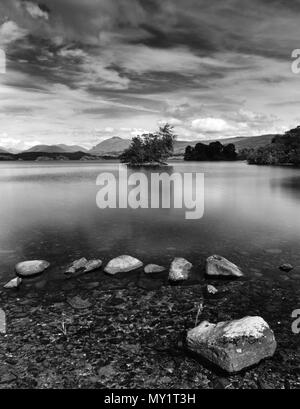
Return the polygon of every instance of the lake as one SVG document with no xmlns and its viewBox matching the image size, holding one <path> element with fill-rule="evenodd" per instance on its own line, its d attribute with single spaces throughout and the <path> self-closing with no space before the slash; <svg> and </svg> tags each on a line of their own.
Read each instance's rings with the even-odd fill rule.
<svg viewBox="0 0 300 409">
<path fill-rule="evenodd" d="M 1 162 L 0 167 L 0 278 L 2 282 L 13 276 L 14 266 L 17 262 L 30 259 L 47 259 L 52 265 L 47 276 L 50 280 L 62 277 L 62 271 L 68 263 L 81 257 L 100 258 L 106 263 L 109 259 L 122 254 L 136 256 L 146 263 L 160 263 L 167 266 L 175 256 L 188 258 L 195 266 L 202 265 L 206 258 L 213 254 L 223 255 L 239 265 L 248 276 L 263 274 L 272 278 L 283 274 L 277 269 L 283 262 L 300 266 L 299 244 L 300 240 L 300 169 L 288 167 L 264 167 L 250 166 L 243 162 L 227 163 L 185 162 L 170 162 L 169 173 L 199 172 L 204 174 L 205 186 L 205 215 L 199 220 L 185 220 L 185 209 L 99 209 L 96 204 L 96 197 L 100 187 L 95 184 L 99 173 L 109 172 L 118 177 L 119 163 L 110 162 L 64 162 L 22 163 Z M 144 174 L 150 179 L 151 170 L 143 170 Z"/>
</svg>

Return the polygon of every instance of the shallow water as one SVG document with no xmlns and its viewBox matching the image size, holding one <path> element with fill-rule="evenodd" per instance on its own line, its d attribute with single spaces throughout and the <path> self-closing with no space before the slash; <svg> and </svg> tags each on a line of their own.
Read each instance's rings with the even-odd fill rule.
<svg viewBox="0 0 300 409">
<path fill-rule="evenodd" d="M 60 277 L 62 268 L 69 262 L 81 257 L 107 259 L 123 254 L 137 256 L 145 262 L 168 264 L 175 255 L 185 257 L 196 265 L 202 264 L 207 256 L 218 253 L 239 264 L 248 276 L 263 275 L 276 279 L 285 276 L 277 269 L 283 262 L 300 266 L 299 244 L 300 240 L 300 169 L 284 167 L 265 167 L 249 166 L 244 163 L 193 163 L 173 162 L 167 172 L 197 172 L 204 173 L 205 183 L 205 214 L 200 220 L 185 220 L 185 209 L 99 209 L 96 204 L 96 197 L 100 187 L 96 185 L 96 177 L 103 172 L 111 172 L 118 178 L 119 163 L 77 163 L 73 162 L 29 163 L 11 163 L 5 162 L 0 164 L 0 281 L 12 276 L 15 263 L 22 260 L 42 258 L 51 262 L 52 267 L 48 274 L 49 279 Z M 149 180 L 152 171 L 142 170 Z"/>
</svg>

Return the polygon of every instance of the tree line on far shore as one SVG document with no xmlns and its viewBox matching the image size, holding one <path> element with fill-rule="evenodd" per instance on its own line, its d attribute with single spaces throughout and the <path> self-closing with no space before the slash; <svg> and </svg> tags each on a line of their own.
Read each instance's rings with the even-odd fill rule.
<svg viewBox="0 0 300 409">
<path fill-rule="evenodd" d="M 224 161 L 247 160 L 249 164 L 268 165 L 290 164 L 295 165 L 300 165 L 300 126 L 288 131 L 283 135 L 275 135 L 271 144 L 255 149 L 246 149 L 236 152 L 236 148 L 233 143 L 225 145 L 218 141 L 208 144 L 198 143 L 193 147 L 188 145 L 185 150 L 184 161 Z M 146 134 L 133 138 L 131 145 L 120 157 L 121 161 L 132 165 L 155 164 L 163 164 L 174 152 L 174 145 L 176 138 L 173 127 L 168 124 L 160 127 L 157 132 Z"/>
<path fill-rule="evenodd" d="M 145 134 L 133 138 L 130 147 L 124 151 L 120 158 L 123 163 L 127 163 L 131 165 L 158 164 L 156 165 L 163 164 L 174 152 L 174 145 L 176 138 L 173 127 L 167 123 L 166 125 L 159 127 L 158 132 Z M 237 160 L 237 155 L 234 144 L 223 145 L 219 142 L 213 142 L 208 145 L 201 143 L 197 143 L 194 148 L 190 146 L 187 147 L 184 156 L 184 160 L 189 161 L 220 161 L 225 160 L 230 161 Z"/>
<path fill-rule="evenodd" d="M 185 151 L 184 160 L 189 161 L 234 161 L 238 159 L 238 157 L 235 146 L 234 144 L 230 144 L 224 145 L 217 141 L 211 143 L 208 145 L 201 143 L 196 143 L 195 147 L 187 146 Z"/>
<path fill-rule="evenodd" d="M 275 135 L 271 143 L 263 147 L 255 149 L 250 149 L 242 151 L 241 154 L 242 158 L 247 160 L 249 164 L 266 165 L 285 165 L 287 164 L 299 166 L 300 164 L 300 126 L 295 128 L 288 131 L 283 135 Z"/>
</svg>

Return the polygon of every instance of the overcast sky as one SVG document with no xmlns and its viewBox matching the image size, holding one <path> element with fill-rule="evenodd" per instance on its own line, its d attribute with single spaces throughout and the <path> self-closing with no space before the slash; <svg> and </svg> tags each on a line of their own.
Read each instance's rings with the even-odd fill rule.
<svg viewBox="0 0 300 409">
<path fill-rule="evenodd" d="M 130 137 L 141 132 L 154 130 L 160 123 L 167 121 L 175 126 L 179 139 L 212 139 L 218 137 L 255 135 L 280 132 L 300 123 L 300 76 L 291 72 L 291 54 L 293 49 L 300 48 L 300 0 L 49 0 L 34 1 L 16 0 L 0 0 L 0 47 L 7 53 L 7 73 L 0 75 L 0 146 L 26 148 L 39 143 L 54 144 L 58 143 L 79 144 L 89 147 L 110 136 Z"/>
</svg>

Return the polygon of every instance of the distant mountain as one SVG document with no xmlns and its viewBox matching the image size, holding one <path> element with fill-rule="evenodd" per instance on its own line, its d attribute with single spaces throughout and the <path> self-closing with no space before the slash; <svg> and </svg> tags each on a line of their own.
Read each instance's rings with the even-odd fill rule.
<svg viewBox="0 0 300 409">
<path fill-rule="evenodd" d="M 248 137 L 238 137 L 222 139 L 218 140 L 224 144 L 222 145 L 231 143 L 235 144 L 237 151 L 244 149 L 256 148 L 261 147 L 267 145 L 272 142 L 273 138 L 278 135 L 272 134 L 267 134 L 265 135 L 254 136 Z"/>
<path fill-rule="evenodd" d="M 4 154 L 11 153 L 9 151 L 4 148 L 0 147 L 0 154 Z"/>
<path fill-rule="evenodd" d="M 75 152 L 88 152 L 88 149 L 85 148 L 81 146 L 77 145 L 71 145 L 59 144 L 55 146 L 62 148 L 66 152 L 70 152 L 68 153 Z"/>
<path fill-rule="evenodd" d="M 101 142 L 91 149 L 89 151 L 81 146 L 60 144 L 56 145 L 36 145 L 23 153 L 32 153 L 36 152 L 47 153 L 66 153 L 83 152 L 98 156 L 107 156 L 105 155 L 119 156 L 123 151 L 129 147 L 131 143 L 131 139 L 125 139 L 118 137 L 112 137 Z M 235 144 L 237 151 L 247 148 L 257 148 L 270 144 L 275 135 L 260 135 L 262 136 L 238 137 L 210 140 L 204 140 L 184 141 L 176 140 L 174 147 L 174 155 L 179 155 L 184 154 L 186 147 L 189 145 L 194 147 L 198 142 L 207 144 L 219 140 L 223 145 L 231 143 Z M 0 148 L 0 153 L 10 153 L 1 148 Z"/>
<path fill-rule="evenodd" d="M 113 154 L 118 155 L 122 153 L 123 151 L 129 147 L 131 143 L 131 139 L 123 139 L 119 137 L 112 137 L 101 142 L 89 151 L 90 154 L 97 155 L 111 155 Z"/>
<path fill-rule="evenodd" d="M 87 150 L 81 146 L 73 145 L 57 144 L 59 145 L 37 145 L 25 151 L 26 152 L 30 153 L 34 152 L 55 153 L 62 153 L 83 152 L 87 152 Z"/>
<path fill-rule="evenodd" d="M 255 148 L 264 146 L 270 143 L 275 135 L 260 135 L 262 136 L 241 137 L 237 137 L 221 139 L 209 140 L 179 141 L 179 140 L 175 141 L 174 150 L 174 155 L 184 154 L 185 150 L 188 145 L 194 146 L 199 142 L 207 144 L 219 140 L 223 144 L 227 144 L 231 143 L 235 144 L 237 151 L 247 148 Z M 131 143 L 131 139 L 125 139 L 118 137 L 113 137 L 103 141 L 97 145 L 89 151 L 90 154 L 102 156 L 105 155 L 120 155 L 123 151 L 129 147 Z"/>
</svg>

